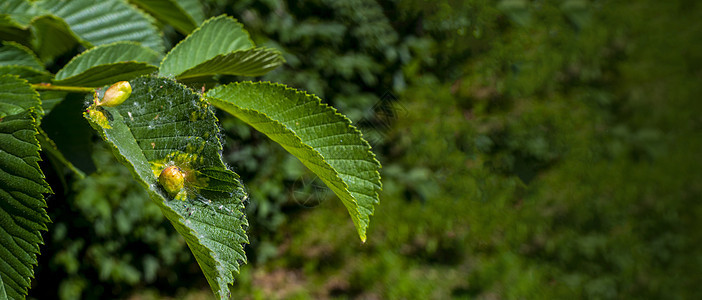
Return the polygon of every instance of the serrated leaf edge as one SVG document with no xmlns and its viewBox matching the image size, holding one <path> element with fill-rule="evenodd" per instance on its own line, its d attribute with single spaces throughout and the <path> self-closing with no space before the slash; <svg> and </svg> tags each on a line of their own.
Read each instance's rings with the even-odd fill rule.
<svg viewBox="0 0 702 300">
<path fill-rule="evenodd" d="M 97 131 L 101 138 L 108 143 L 118 161 L 127 167 L 134 178 L 138 178 L 137 182 L 145 188 L 152 202 L 154 198 L 162 201 L 162 204 L 157 204 L 163 213 L 174 214 L 181 227 L 175 226 L 176 231 L 183 236 L 188 235 L 195 239 L 201 248 L 206 249 L 208 256 L 212 258 L 217 275 L 213 280 L 217 285 L 218 289 L 216 294 L 220 294 L 221 298 L 226 298 L 221 293 L 225 291 L 230 291 L 229 285 L 233 284 L 234 272 L 227 273 L 219 259 L 218 253 L 203 243 L 200 237 L 201 235 L 188 226 L 185 218 L 171 209 L 167 210 L 161 209 L 160 205 L 168 206 L 166 200 L 162 195 L 155 191 L 149 183 L 141 180 L 142 176 L 137 171 L 134 164 L 123 154 L 115 144 L 106 137 L 105 129 L 93 121 L 84 113 L 84 117 L 89 123 L 93 129 Z M 170 80 L 197 95 L 192 89 L 181 83 L 169 78 Z M 141 151 L 140 153 L 147 166 L 148 161 Z M 155 78 L 164 79 L 167 77 L 149 76 L 141 76 Z M 204 274 L 204 268 L 200 265 L 200 261 L 196 259 L 197 262 Z M 188 229 L 186 233 L 180 231 L 180 227 Z M 212 114 L 216 123 L 218 121 L 216 115 Z M 225 279 L 229 277 L 233 278 L 231 282 Z M 157 184 L 156 176 L 153 184 Z M 240 269 L 243 264 L 237 264 Z M 131 138 L 136 141 L 132 133 Z M 219 282 L 224 280 L 224 285 Z M 190 249 L 194 257 L 195 253 Z M 211 281 L 205 276 L 208 282 Z M 216 139 L 221 139 L 218 135 Z M 169 221 L 172 219 L 166 217 Z M 131 128 L 127 127 L 131 132 Z M 246 263 L 246 256 L 245 259 L 244 263 Z M 106 108 L 111 110 L 112 108 Z"/>
<path fill-rule="evenodd" d="M 45 66 L 32 50 L 25 46 L 16 42 L 12 41 L 2 41 L 2 44 L 11 45 L 15 47 L 20 49 L 31 56 L 35 62 L 39 64 L 42 68 L 43 69 L 36 69 L 34 70 L 46 72 Z M 10 66 L 22 66 L 20 65 L 10 64 Z"/>
<path fill-rule="evenodd" d="M 34 130 L 34 134 L 31 137 L 33 144 L 37 146 L 37 155 L 40 159 L 34 162 L 38 165 L 41 160 L 40 152 L 42 148 L 37 136 L 40 134 L 38 130 L 43 110 L 41 106 L 41 99 L 39 94 L 26 79 L 14 74 L 0 74 L 0 77 L 13 77 L 21 81 L 30 86 L 30 88 L 36 100 L 34 105 L 26 109 L 36 126 Z M 40 208 L 44 211 L 42 216 L 45 223 L 41 224 L 41 230 L 46 231 L 47 229 L 47 223 L 53 223 L 45 210 L 48 206 L 46 200 L 42 194 L 41 199 L 42 204 Z M 30 277 L 31 279 L 35 278 L 35 272 L 34 267 L 38 266 L 38 256 L 40 253 L 37 246 L 37 252 L 29 252 L 31 259 Z M 52 194 L 54 193 L 50 186 L 45 179 L 46 177 L 43 171 L 39 168 L 39 172 L 41 180 L 38 184 L 42 186 L 45 189 L 40 193 L 45 194 Z M 21 293 L 26 296 L 28 291 L 31 286 L 22 289 Z M 40 234 L 38 245 L 44 245 L 44 239 Z M 4 283 L 0 280 L 3 285 L 3 292 L 4 290 Z"/>
<path fill-rule="evenodd" d="M 66 80 L 80 75 L 91 68 L 104 65 L 115 65 L 121 63 L 133 62 L 134 63 L 145 63 L 152 66 L 157 67 L 156 65 L 149 62 L 132 60 L 101 64 L 91 66 L 90 68 L 79 73 L 66 78 L 58 79 L 60 74 L 70 65 L 84 55 L 97 51 L 104 48 L 122 44 L 130 45 L 134 45 L 146 50 L 151 51 L 157 58 L 161 55 L 154 50 L 148 47 L 144 46 L 140 43 L 133 41 L 118 41 L 110 43 L 94 46 L 76 55 L 68 62 L 56 73 L 54 77 L 55 81 L 66 81 Z"/>
<path fill-rule="evenodd" d="M 37 18 L 47 17 L 51 17 L 62 22 L 68 30 L 69 34 L 75 38 L 80 44 L 89 49 L 95 47 L 95 45 L 83 38 L 79 36 L 71 29 L 71 25 L 66 22 L 62 17 L 58 16 L 47 10 L 39 6 L 34 3 L 31 4 L 34 5 L 39 9 L 46 13 L 32 19 L 32 24 Z M 125 5 L 130 7 L 143 17 L 148 21 L 149 25 L 157 34 L 159 38 L 161 49 L 165 50 L 165 46 L 163 43 L 164 35 L 162 31 L 158 29 L 157 21 L 154 17 L 132 4 L 123 0 L 117 0 Z M 139 44 L 144 48 L 148 48 L 159 54 L 159 58 L 162 55 L 161 52 L 155 50 L 140 43 L 136 41 L 129 41 Z M 50 1 L 56 1 L 54 0 L 47 0 Z M 107 45 L 106 43 L 101 45 Z"/>
<path fill-rule="evenodd" d="M 163 64 L 174 51 L 176 49 L 193 35 L 198 32 L 207 24 L 223 18 L 227 18 L 231 20 L 240 25 L 243 30 L 244 26 L 234 18 L 225 14 L 223 14 L 218 16 L 210 18 L 206 20 L 195 29 L 185 38 L 177 43 L 164 57 L 161 61 L 159 65 L 159 73 L 162 68 Z M 249 33 L 244 28 L 243 32 L 245 33 L 248 40 L 255 48 L 255 44 L 250 37 Z M 159 74 L 162 76 L 172 78 L 174 78 L 181 74 Z M 213 58 L 211 58 L 206 61 L 208 61 Z"/>
<path fill-rule="evenodd" d="M 206 76 L 216 75 L 219 74 L 224 74 L 222 73 L 202 73 L 195 76 L 182 76 L 182 74 L 185 74 L 194 69 L 202 65 L 219 58 L 239 52 L 249 51 L 253 49 L 254 50 L 258 50 L 269 51 L 278 54 L 278 59 L 281 65 L 286 62 L 280 50 L 274 48 L 264 47 L 256 47 L 254 48 L 237 50 L 222 54 L 219 54 L 209 59 L 204 61 L 197 65 L 191 68 L 184 71 L 179 75 L 174 77 L 178 78 L 176 79 L 184 80 Z M 254 75 L 232 74 L 228 75 L 253 76 L 261 76 L 259 75 Z"/>
<path fill-rule="evenodd" d="M 248 83 L 260 85 L 266 85 L 282 87 L 285 91 L 291 91 L 295 93 L 315 99 L 318 105 L 330 109 L 333 114 L 341 118 L 345 122 L 348 129 L 359 135 L 366 152 L 370 153 L 370 162 L 374 163 L 380 168 L 382 167 L 371 147 L 369 143 L 363 138 L 363 133 L 355 127 L 350 119 L 344 115 L 338 112 L 336 108 L 325 103 L 318 97 L 305 91 L 296 89 L 283 84 L 263 81 L 261 82 L 246 81 L 242 82 L 235 82 L 230 84 L 238 85 L 242 83 Z M 311 146 L 304 143 L 297 133 L 279 121 L 270 117 L 265 113 L 252 109 L 244 108 L 240 108 L 241 110 L 254 112 L 265 116 L 273 122 L 280 125 L 288 131 L 293 134 L 294 138 L 307 149 L 310 149 L 322 158 L 325 168 L 329 168 L 333 171 L 336 178 L 343 184 L 344 190 L 352 200 L 356 207 L 356 212 L 360 223 L 360 215 L 359 206 L 357 200 L 348 189 L 348 185 L 344 180 L 340 178 L 338 171 L 331 166 L 326 160 L 323 155 Z M 375 199 L 379 199 L 379 192 L 382 191 L 382 183 L 380 173 L 376 169 L 375 173 L 378 179 L 378 186 L 374 189 Z M 357 230 L 363 243 L 366 241 L 366 235 L 367 227 L 358 226 Z M 371 211 L 366 218 L 370 221 L 370 216 L 374 215 L 375 211 L 375 205 L 373 205 Z M 206 98 L 213 98 L 226 103 L 236 104 L 232 102 L 224 101 L 206 94 Z M 354 215 L 352 218 L 356 224 Z"/>
</svg>

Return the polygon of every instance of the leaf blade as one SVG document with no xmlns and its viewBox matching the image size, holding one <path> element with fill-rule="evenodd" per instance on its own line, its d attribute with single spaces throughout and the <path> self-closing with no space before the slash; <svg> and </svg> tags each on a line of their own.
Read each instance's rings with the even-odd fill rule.
<svg viewBox="0 0 702 300">
<path fill-rule="evenodd" d="M 315 173 L 331 189 L 337 194 L 347 208 L 356 227 L 361 240 L 365 241 L 369 218 L 378 202 L 378 194 L 382 187 L 378 170 L 381 166 L 371 151 L 369 145 L 348 119 L 337 113 L 335 109 L 321 103 L 319 98 L 277 84 L 265 83 L 242 82 L 214 88 L 206 94 L 210 102 L 217 107 L 226 111 L 247 123 L 281 145 Z"/>
<path fill-rule="evenodd" d="M 218 55 L 192 68 L 185 71 L 176 77 L 179 79 L 185 80 L 194 78 L 212 76 L 218 74 L 249 76 L 260 76 L 265 74 L 281 65 L 284 61 L 279 51 L 273 49 L 259 48 L 240 50 L 224 54 Z"/>
<path fill-rule="evenodd" d="M 35 83 L 48 82 L 53 78 L 52 74 L 45 71 L 40 71 L 28 66 L 7 65 L 3 66 L 0 66 L 0 75 L 13 74 L 18 76 L 27 80 L 31 83 Z"/>
<path fill-rule="evenodd" d="M 17 26 L 25 28 L 28 27 L 31 22 L 32 18 L 43 14 L 43 11 L 35 6 L 34 4 L 26 0 L 6 0 L 0 3 L 0 11 L 4 15 L 9 16 L 10 20 L 16 24 Z"/>
<path fill-rule="evenodd" d="M 89 46 L 89 44 L 83 41 L 72 31 L 67 23 L 62 19 L 53 15 L 44 15 L 33 19 L 31 26 L 32 38 L 30 42 L 38 55 L 43 61 L 49 61 L 60 55 L 69 51 L 81 42 Z"/>
<path fill-rule="evenodd" d="M 80 39 L 83 44 L 87 46 L 108 44 L 118 41 L 132 41 L 137 42 L 162 54 L 165 50 L 161 34 L 153 24 L 154 20 L 146 14 L 125 2 L 117 0 L 92 1 L 87 0 L 74 0 L 70 1 L 44 1 L 38 2 L 38 6 L 61 18 Z"/>
<path fill-rule="evenodd" d="M 186 35 L 196 28 L 197 24 L 195 20 L 178 1 L 172 0 L 129 0 L 131 1 L 163 22 L 171 25 L 180 32 Z"/>
<path fill-rule="evenodd" d="M 45 71 L 44 65 L 40 62 L 38 58 L 27 48 L 17 43 L 8 41 L 2 41 L 0 49 L 0 66 L 9 65 L 13 65 L 26 66 L 34 69 L 40 71 Z"/>
<path fill-rule="evenodd" d="M 133 90 L 131 96 L 122 104 L 114 108 L 106 108 L 105 113 L 111 117 L 106 126 L 85 115 L 91 125 L 108 143 L 119 160 L 131 170 L 134 176 L 146 189 L 152 199 L 186 241 L 216 295 L 225 298 L 234 279 L 233 275 L 246 260 L 242 245 L 249 242 L 243 226 L 248 226 L 243 214 L 243 201 L 245 194 L 236 174 L 226 168 L 221 158 L 221 144 L 218 137 L 216 119 L 209 106 L 195 93 L 183 86 L 165 78 L 141 77 L 130 81 Z M 158 184 L 157 176 L 169 163 L 185 170 L 186 176 L 183 201 L 169 196 Z M 230 189 L 210 188 L 209 180 L 225 181 Z M 226 175 L 214 175 L 213 170 Z"/>
<path fill-rule="evenodd" d="M 179 4 L 193 19 L 198 26 L 200 24 L 205 21 L 205 17 L 202 5 L 199 0 L 176 0 Z"/>
<path fill-rule="evenodd" d="M 32 267 L 38 263 L 36 258 L 39 253 L 39 244 L 44 244 L 40 232 L 46 229 L 46 224 L 50 221 L 45 211 L 46 203 L 42 195 L 51 191 L 38 164 L 40 147 L 36 138 L 40 108 L 38 95 L 25 80 L 9 75 L 2 75 L 0 79 L 0 137 L 0 254 L 1 260 L 0 275 L 5 291 L 10 298 L 22 298 L 26 295 L 34 273 Z"/>
<path fill-rule="evenodd" d="M 225 54 L 239 50 L 244 50 L 253 48 L 254 44 L 245 30 L 242 25 L 232 18 L 224 15 L 206 20 L 201 26 L 194 30 L 191 34 L 178 44 L 166 55 L 161 63 L 159 70 L 160 76 L 171 76 L 175 77 L 192 68 L 219 55 Z"/>
<path fill-rule="evenodd" d="M 100 86 L 123 80 L 128 80 L 143 75 L 155 72 L 158 68 L 153 64 L 158 61 L 159 55 L 151 49 L 143 47 L 134 42 L 117 42 L 115 43 L 98 46 L 83 52 L 75 57 L 65 65 L 62 69 L 58 71 L 54 79 L 55 84 L 70 85 L 78 85 L 94 87 Z"/>
</svg>

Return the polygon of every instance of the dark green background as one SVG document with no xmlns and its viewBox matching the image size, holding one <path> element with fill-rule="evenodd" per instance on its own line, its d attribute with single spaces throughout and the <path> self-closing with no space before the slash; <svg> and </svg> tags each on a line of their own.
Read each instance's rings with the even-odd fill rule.
<svg viewBox="0 0 702 300">
<path fill-rule="evenodd" d="M 699 287 L 702 268 L 702 176 L 700 158 L 702 151 L 702 4 L 697 1 L 630 1 L 542 0 L 471 1 L 371 0 L 245 1 L 205 0 L 208 16 L 226 13 L 240 19 L 258 44 L 282 50 L 288 63 L 261 79 L 280 82 L 317 94 L 352 119 L 371 142 L 381 163 L 384 188 L 365 244 L 361 244 L 343 205 L 291 155 L 233 118 L 220 115 L 227 143 L 224 158 L 242 178 L 249 191 L 250 238 L 249 261 L 233 288 L 236 298 L 296 298 L 432 299 L 463 298 L 494 299 L 635 298 L 693 299 L 702 297 Z M 99 171 L 82 181 L 73 180 L 47 200 L 52 221 L 30 297 L 97 298 L 207 298 L 213 296 L 187 247 L 123 168 L 98 144 L 93 158 Z M 166 39 L 172 44 L 183 38 L 167 28 Z M 224 77 L 221 81 L 248 79 Z"/>
</svg>

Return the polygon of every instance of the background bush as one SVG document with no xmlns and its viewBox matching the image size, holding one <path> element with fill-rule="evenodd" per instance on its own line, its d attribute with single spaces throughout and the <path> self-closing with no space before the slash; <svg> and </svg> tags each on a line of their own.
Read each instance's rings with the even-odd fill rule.
<svg viewBox="0 0 702 300">
<path fill-rule="evenodd" d="M 702 174 L 698 157 L 702 150 L 700 104 L 702 69 L 702 7 L 694 1 L 465 1 L 367 0 L 245 1 L 206 0 L 208 15 L 227 13 L 240 19 L 257 43 L 281 49 L 289 63 L 264 77 L 315 93 L 358 123 L 383 164 L 384 191 L 369 230 L 368 243 L 360 245 L 344 210 L 299 162 L 238 121 L 221 116 L 229 141 L 224 156 L 250 190 L 250 261 L 235 286 L 234 296 L 260 298 L 349 297 L 393 299 L 498 298 L 700 298 L 698 274 L 702 266 L 700 206 Z M 208 289 L 186 247 L 129 177 L 105 152 L 97 151 L 93 160 L 104 169 L 84 180 L 68 182 L 65 197 L 61 192 L 48 200 L 52 221 L 31 296 L 59 294 L 65 298 L 178 296 Z M 174 33 L 166 37 L 173 45 L 180 37 Z"/>
</svg>

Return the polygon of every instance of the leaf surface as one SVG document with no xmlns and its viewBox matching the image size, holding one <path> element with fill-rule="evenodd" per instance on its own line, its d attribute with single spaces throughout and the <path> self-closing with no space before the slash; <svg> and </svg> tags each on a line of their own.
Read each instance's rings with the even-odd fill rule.
<svg viewBox="0 0 702 300">
<path fill-rule="evenodd" d="M 53 75 L 47 72 L 43 65 L 31 51 L 22 45 L 13 42 L 3 41 L 0 50 L 0 75 L 6 75 L 10 74 L 17 75 L 27 80 L 32 83 L 46 82 L 50 81 Z"/>
<path fill-rule="evenodd" d="M 155 16 L 159 20 L 174 27 L 178 31 L 186 35 L 196 28 L 198 23 L 195 20 L 192 15 L 187 12 L 183 6 L 179 2 L 181 1 L 169 0 L 131 0 L 129 1 L 136 4 L 141 8 Z"/>
<path fill-rule="evenodd" d="M 32 21 L 31 27 L 32 37 L 30 41 L 32 47 L 42 61 L 48 62 L 56 57 L 73 49 L 82 41 L 70 28 L 66 22 L 57 16 L 51 15 L 45 15 L 37 18 Z M 87 47 L 91 46 L 84 42 Z"/>
<path fill-rule="evenodd" d="M 176 0 L 179 4 L 195 21 L 197 26 L 198 25 L 205 21 L 205 17 L 202 5 L 199 0 Z"/>
<path fill-rule="evenodd" d="M 118 81 L 130 79 L 157 71 L 157 67 L 155 65 L 159 58 L 159 54 L 150 49 L 143 47 L 134 42 L 117 42 L 111 44 L 98 46 L 88 50 L 75 57 L 64 66 L 55 76 L 54 83 L 62 85 L 70 85 L 96 87 L 113 83 Z"/>
<path fill-rule="evenodd" d="M 8 299 L 7 296 L 7 294 L 5 290 L 4 284 L 2 280 L 2 276 L 0 276 L 0 300 L 4 300 Z"/>
<path fill-rule="evenodd" d="M 13 300 L 25 297 L 34 275 L 33 266 L 37 264 L 37 256 L 39 252 L 39 245 L 43 243 L 40 231 L 46 230 L 46 225 L 50 220 L 45 210 L 46 204 L 42 194 L 51 192 L 38 165 L 40 148 L 36 137 L 40 109 L 38 95 L 25 80 L 9 75 L 0 76 L 0 277 L 7 296 Z"/>
<path fill-rule="evenodd" d="M 28 27 L 33 17 L 43 14 L 42 10 L 38 8 L 30 2 L 26 0 L 3 0 L 0 4 L 0 14 L 7 15 L 10 22 L 7 23 L 13 23 L 15 26 L 24 28 Z"/>
<path fill-rule="evenodd" d="M 18 42 L 24 45 L 30 45 L 30 39 L 31 33 L 29 29 L 31 20 L 36 17 L 46 13 L 28 0 L 4 0 L 0 2 L 0 40 L 10 40 Z"/>
<path fill-rule="evenodd" d="M 180 79 L 186 80 L 194 78 L 207 77 L 220 74 L 247 76 L 260 76 L 265 74 L 281 65 L 284 61 L 279 51 L 274 49 L 260 48 L 234 51 L 227 54 L 218 55 L 192 68 L 185 71 L 177 77 Z"/>
<path fill-rule="evenodd" d="M 46 71 L 43 65 L 35 55 L 27 48 L 17 43 L 7 41 L 3 41 L 0 50 L 0 66 L 11 65 L 27 66 L 39 71 Z"/>
<path fill-rule="evenodd" d="M 218 137 L 218 127 L 212 109 L 200 96 L 184 86 L 166 78 L 142 77 L 130 81 L 133 90 L 131 96 L 122 104 L 113 108 L 97 109 L 92 113 L 86 113 L 85 117 L 113 149 L 117 158 L 130 168 L 134 176 L 147 190 L 150 196 L 177 230 L 185 239 L 215 294 L 221 298 L 229 297 L 229 286 L 234 280 L 233 275 L 246 260 L 242 244 L 249 242 L 245 231 L 247 222 L 243 213 L 245 194 L 236 174 L 226 168 L 221 158 L 222 147 Z M 176 196 L 169 195 L 159 183 L 158 178 L 163 170 L 170 166 L 178 166 L 185 174 L 184 186 Z"/>
<path fill-rule="evenodd" d="M 63 19 L 73 32 L 81 39 L 81 43 L 88 46 L 109 44 L 118 41 L 135 41 L 162 54 L 165 50 L 161 34 L 153 24 L 155 21 L 148 15 L 123 1 L 117 0 L 103 0 L 99 1 L 87 0 L 77 0 L 65 1 L 45 0 L 38 3 L 39 7 Z"/>
<path fill-rule="evenodd" d="M 162 61 L 159 72 L 163 76 L 171 76 L 180 79 L 203 77 L 220 74 L 251 76 L 258 76 L 266 73 L 284 62 L 283 58 L 278 51 L 264 48 L 256 48 L 241 24 L 229 16 L 220 16 L 208 20 L 172 49 Z"/>
<path fill-rule="evenodd" d="M 20 26 L 11 20 L 8 15 L 0 14 L 0 40 L 14 41 L 24 45 L 30 45 L 30 40 L 29 38 L 31 34 L 29 29 L 24 29 Z"/>
<path fill-rule="evenodd" d="M 323 181 L 343 202 L 350 214 L 362 241 L 365 241 L 369 218 L 378 202 L 378 193 L 381 189 L 379 170 L 380 165 L 370 150 L 370 146 L 362 137 L 360 132 L 343 116 L 314 96 L 278 84 L 243 82 L 217 87 L 207 92 L 208 99 L 212 104 L 244 121 L 276 142 L 299 159 Z"/>
<path fill-rule="evenodd" d="M 17 75 L 22 78 L 32 83 L 50 82 L 53 77 L 52 74 L 45 71 L 40 71 L 28 66 L 7 65 L 1 66 L 0 64 L 0 75 L 5 75 L 10 74 Z"/>
</svg>

